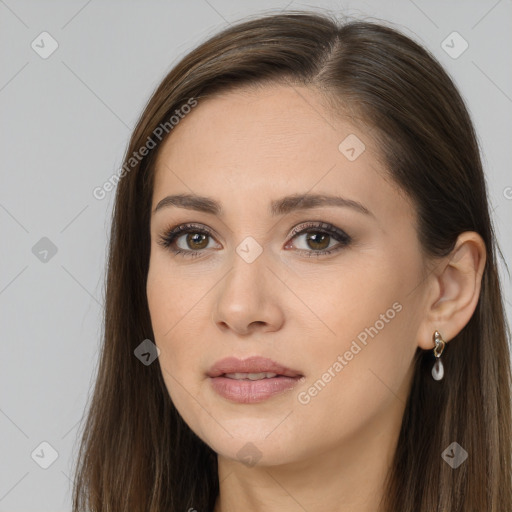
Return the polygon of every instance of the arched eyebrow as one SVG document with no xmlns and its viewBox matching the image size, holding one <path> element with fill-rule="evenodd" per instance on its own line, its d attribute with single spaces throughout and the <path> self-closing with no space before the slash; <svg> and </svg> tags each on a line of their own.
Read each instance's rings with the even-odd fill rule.
<svg viewBox="0 0 512 512">
<path fill-rule="evenodd" d="M 318 207 L 332 206 L 339 207 L 351 208 L 365 215 L 374 215 L 363 205 L 357 201 L 333 195 L 305 193 L 307 194 L 295 194 L 271 201 L 269 211 L 270 215 L 274 217 L 288 214 L 294 211 L 306 210 Z M 167 196 L 160 201 L 152 212 L 153 215 L 164 208 L 175 207 L 198 211 L 222 217 L 225 214 L 221 204 L 213 198 L 192 194 L 178 194 Z"/>
</svg>

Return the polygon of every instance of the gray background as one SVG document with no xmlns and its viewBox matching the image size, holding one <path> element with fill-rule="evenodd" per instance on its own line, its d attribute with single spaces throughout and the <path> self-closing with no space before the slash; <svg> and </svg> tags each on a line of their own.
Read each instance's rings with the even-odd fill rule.
<svg viewBox="0 0 512 512">
<path fill-rule="evenodd" d="M 151 92 L 173 65 L 189 50 L 230 23 L 263 10 L 324 8 L 356 17 L 385 19 L 430 49 L 454 79 L 467 102 L 481 142 L 494 220 L 504 256 L 510 262 L 512 238 L 506 219 L 512 219 L 512 115 L 512 4 L 510 0 L 472 1 L 375 1 L 334 2 L 191 0 L 186 3 L 169 1 L 58 1 L 0 0 L 0 36 L 2 56 L 0 71 L 1 162 L 0 219 L 3 242 L 0 246 L 0 304 L 2 335 L 0 359 L 0 511 L 62 511 L 71 509 L 70 479 L 76 451 L 78 424 L 83 414 L 95 374 L 101 333 L 105 260 L 114 191 L 101 201 L 92 197 L 93 188 L 100 186 L 120 167 L 130 132 Z M 444 40 L 456 30 L 470 45 L 458 58 L 453 58 L 441 47 Z M 47 51 L 51 41 L 37 36 L 47 30 L 60 46 L 45 60 L 31 46 L 33 40 Z M 510 280 L 500 262 L 509 318 L 512 307 Z M 39 466 L 52 462 L 51 449 L 40 443 L 48 442 L 59 456 L 46 470 Z"/>
</svg>

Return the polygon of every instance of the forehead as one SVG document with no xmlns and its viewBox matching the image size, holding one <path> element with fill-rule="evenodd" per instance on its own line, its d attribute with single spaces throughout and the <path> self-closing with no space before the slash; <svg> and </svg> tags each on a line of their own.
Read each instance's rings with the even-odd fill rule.
<svg viewBox="0 0 512 512">
<path fill-rule="evenodd" d="M 384 169 L 378 160 L 377 148 L 366 132 L 339 115 L 334 115 L 319 91 L 307 87 L 275 85 L 254 89 L 233 90 L 207 99 L 199 99 L 199 103 L 174 129 L 159 151 L 155 172 L 153 207 L 168 193 L 193 193 L 206 196 L 215 196 L 227 206 L 236 204 L 259 203 L 267 208 L 268 199 L 296 193 L 336 193 L 361 202 L 371 202 L 375 207 L 396 208 L 397 187 L 385 176 Z"/>
<path fill-rule="evenodd" d="M 294 160 L 308 164 L 313 161 L 338 159 L 340 155 L 338 145 L 348 135 L 356 130 L 340 117 L 336 118 L 321 104 L 322 96 L 312 88 L 293 86 L 269 85 L 255 89 L 242 88 L 199 100 L 199 105 L 175 127 L 160 152 L 160 156 L 180 163 L 222 159 L 224 168 L 229 169 L 242 163 L 248 172 L 256 168 L 262 169 L 263 164 L 268 164 L 276 170 L 282 169 L 283 165 Z M 263 159 L 251 163 L 253 157 Z M 369 138 L 359 133 L 360 138 Z M 365 140 L 367 149 L 370 141 Z"/>
</svg>

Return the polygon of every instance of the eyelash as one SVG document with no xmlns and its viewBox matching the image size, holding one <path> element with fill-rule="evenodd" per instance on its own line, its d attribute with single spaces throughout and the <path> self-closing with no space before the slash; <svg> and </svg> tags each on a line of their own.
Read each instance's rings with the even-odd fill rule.
<svg viewBox="0 0 512 512">
<path fill-rule="evenodd" d="M 352 241 L 351 237 L 343 231 L 328 223 L 305 223 L 294 228 L 291 234 L 291 239 L 307 233 L 319 233 L 328 235 L 340 243 L 336 248 L 327 250 L 308 250 L 298 249 L 299 253 L 308 257 L 317 257 L 334 253 L 349 245 Z M 159 237 L 157 243 L 166 249 L 170 250 L 174 255 L 181 255 L 184 257 L 190 257 L 194 258 L 199 256 L 206 251 L 202 250 L 197 251 L 191 250 L 173 249 L 172 246 L 176 239 L 183 234 L 203 234 L 213 238 L 213 233 L 208 228 L 193 224 L 183 224 L 173 228 L 169 228 L 164 234 Z"/>
</svg>

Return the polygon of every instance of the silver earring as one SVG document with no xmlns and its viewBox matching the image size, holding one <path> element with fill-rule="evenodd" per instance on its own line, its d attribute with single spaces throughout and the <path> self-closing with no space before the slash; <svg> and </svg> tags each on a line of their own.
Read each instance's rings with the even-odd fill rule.
<svg viewBox="0 0 512 512">
<path fill-rule="evenodd" d="M 436 360 L 432 369 L 432 375 L 434 380 L 438 381 L 443 379 L 444 375 L 444 368 L 441 360 L 441 356 L 446 344 L 441 335 L 438 331 L 435 331 L 433 335 L 433 339 L 435 343 L 435 346 L 433 350 Z"/>
</svg>

